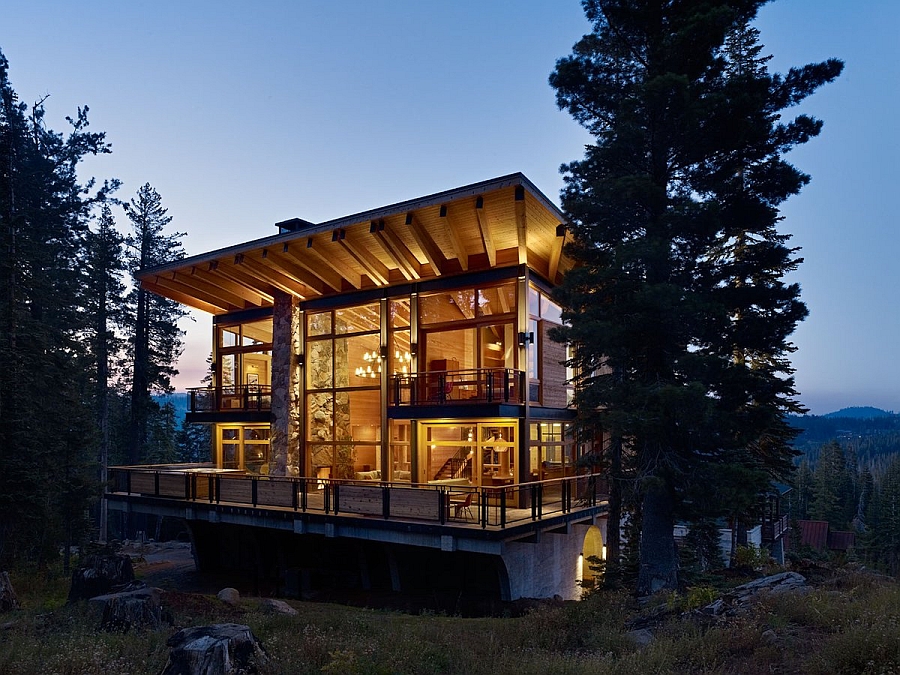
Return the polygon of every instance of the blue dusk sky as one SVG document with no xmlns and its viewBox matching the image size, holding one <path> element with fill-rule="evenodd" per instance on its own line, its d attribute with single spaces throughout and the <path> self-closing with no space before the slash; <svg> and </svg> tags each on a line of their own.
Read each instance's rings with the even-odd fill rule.
<svg viewBox="0 0 900 675">
<path fill-rule="evenodd" d="M 457 0 L 440 3 L 417 0 L 271 1 L 245 2 L 184 0 L 55 2 L 0 0 L 0 47 L 9 61 L 12 85 L 27 104 L 46 95 L 49 126 L 60 131 L 79 105 L 88 105 L 93 129 L 107 132 L 114 153 L 85 163 L 86 173 L 123 180 L 119 198 L 128 199 L 147 181 L 159 191 L 190 256 L 273 233 L 275 222 L 294 217 L 318 222 L 521 170 L 557 204 L 561 164 L 581 157 L 589 136 L 557 107 L 547 79 L 555 64 L 589 28 L 577 0 Z M 756 22 L 774 71 L 838 56 L 847 63 L 842 77 L 813 96 L 800 109 L 826 121 L 822 135 L 789 157 L 813 182 L 783 207 L 783 231 L 792 234 L 806 261 L 795 277 L 811 313 L 795 334 L 794 365 L 802 402 L 816 415 L 856 404 L 900 411 L 900 361 L 894 357 L 900 323 L 896 294 L 900 272 L 895 260 L 900 234 L 889 211 L 895 198 L 900 137 L 896 121 L 900 91 L 900 1 L 780 0 L 764 7 Z M 185 323 L 187 345 L 176 384 L 179 389 L 199 384 L 209 350 L 211 318 L 198 312 L 194 323 Z M 128 225 L 119 211 L 120 229 Z"/>
</svg>

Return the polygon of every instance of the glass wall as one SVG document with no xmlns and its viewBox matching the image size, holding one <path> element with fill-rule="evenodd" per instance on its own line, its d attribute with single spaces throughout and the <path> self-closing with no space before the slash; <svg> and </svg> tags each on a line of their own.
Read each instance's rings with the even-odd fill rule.
<svg viewBox="0 0 900 675">
<path fill-rule="evenodd" d="M 220 468 L 242 470 L 249 474 L 256 475 L 265 475 L 269 474 L 270 444 L 270 425 L 247 424 L 245 425 L 217 425 L 217 446 L 218 460 L 217 464 Z"/>
<path fill-rule="evenodd" d="M 495 486 L 515 483 L 517 449 L 516 422 L 508 420 L 492 420 L 492 421 L 448 423 L 422 423 L 420 429 L 420 468 L 422 482 Z"/>
<path fill-rule="evenodd" d="M 215 377 L 219 398 L 219 407 L 226 409 L 251 407 L 259 409 L 261 398 L 268 399 L 271 383 L 272 318 L 240 323 L 221 325 L 217 324 L 215 328 L 217 361 L 215 365 Z"/>
<path fill-rule="evenodd" d="M 572 433 L 571 424 L 558 422 L 534 422 L 530 425 L 529 452 L 529 471 L 531 480 L 549 480 L 575 474 L 575 445 Z"/>
<path fill-rule="evenodd" d="M 511 282 L 492 286 L 422 294 L 419 296 L 420 354 L 420 369 L 429 371 L 468 370 L 482 368 L 515 368 L 515 284 Z"/>
<path fill-rule="evenodd" d="M 380 391 L 381 379 L 386 368 L 385 355 L 380 348 L 380 310 L 377 302 L 359 306 L 306 314 L 305 372 L 307 392 L 305 409 L 307 441 L 311 476 L 347 479 L 381 479 L 380 455 L 381 429 Z"/>
</svg>

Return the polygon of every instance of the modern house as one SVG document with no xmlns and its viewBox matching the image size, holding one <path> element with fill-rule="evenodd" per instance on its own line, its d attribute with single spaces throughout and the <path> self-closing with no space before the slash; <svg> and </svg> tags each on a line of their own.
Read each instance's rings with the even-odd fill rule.
<svg viewBox="0 0 900 675">
<path fill-rule="evenodd" d="M 602 554 L 605 510 L 603 477 L 577 469 L 578 455 L 590 450 L 573 442 L 565 346 L 552 340 L 549 333 L 560 321 L 560 310 L 550 292 L 572 265 L 563 248 L 567 235 L 564 215 L 522 174 L 514 174 L 318 224 L 298 219 L 277 223 L 277 234 L 144 271 L 139 278 L 146 289 L 212 315 L 212 386 L 191 389 L 188 422 L 211 425 L 213 462 L 201 465 L 118 467 L 107 499 L 119 511 L 183 517 L 190 527 L 199 568 L 229 565 L 280 579 L 285 588 L 311 587 L 336 575 L 346 583 L 399 590 L 442 586 L 509 599 L 548 596 L 576 597 L 586 557 Z"/>
</svg>

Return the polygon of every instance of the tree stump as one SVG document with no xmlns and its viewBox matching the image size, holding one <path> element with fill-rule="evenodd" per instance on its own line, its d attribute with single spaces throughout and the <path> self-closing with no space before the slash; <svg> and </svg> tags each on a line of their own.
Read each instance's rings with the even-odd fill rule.
<svg viewBox="0 0 900 675">
<path fill-rule="evenodd" d="M 157 628 L 163 623 L 164 619 L 161 600 L 163 592 L 160 588 L 145 587 L 135 590 L 99 596 L 89 599 L 89 605 L 99 618 L 100 627 L 104 630 L 126 632 L 134 628 Z"/>
<path fill-rule="evenodd" d="M 265 651 L 248 626 L 236 624 L 215 624 L 215 625 L 186 628 L 173 635 L 166 643 L 171 649 L 167 663 L 161 675 L 232 675 L 257 673 L 259 668 L 267 663 L 268 657 Z"/>
<path fill-rule="evenodd" d="M 19 603 L 9 577 L 8 572 L 0 572 L 0 612 L 4 612 L 19 608 Z"/>
<path fill-rule="evenodd" d="M 73 572 L 71 586 L 68 598 L 69 603 L 102 595 L 121 589 L 134 580 L 134 574 L 130 558 L 125 554 L 98 553 L 88 555 L 85 559 L 84 564 Z"/>
</svg>

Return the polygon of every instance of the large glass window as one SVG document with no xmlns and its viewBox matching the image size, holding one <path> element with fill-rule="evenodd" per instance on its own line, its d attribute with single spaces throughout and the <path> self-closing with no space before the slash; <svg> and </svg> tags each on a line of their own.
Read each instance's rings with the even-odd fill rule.
<svg viewBox="0 0 900 675">
<path fill-rule="evenodd" d="M 266 318 L 256 321 L 216 326 L 217 361 L 216 366 L 216 380 L 219 399 L 219 409 L 260 409 L 268 407 L 271 380 L 272 318 Z"/>
<path fill-rule="evenodd" d="M 256 475 L 265 475 L 269 474 L 270 444 L 270 425 L 218 425 L 219 467 L 226 469 L 242 470 L 249 474 Z"/>
<path fill-rule="evenodd" d="M 307 441 L 310 445 L 310 461 L 313 474 L 317 476 L 345 479 L 381 479 L 380 452 L 381 433 L 380 384 L 387 365 L 380 344 L 380 307 L 377 303 L 307 314 L 306 367 L 307 396 L 305 409 Z"/>
<path fill-rule="evenodd" d="M 420 468 L 422 480 L 437 484 L 469 484 L 490 486 L 509 485 L 516 481 L 517 433 L 517 423 L 504 420 L 487 422 L 421 424 L 420 439 Z"/>
</svg>

